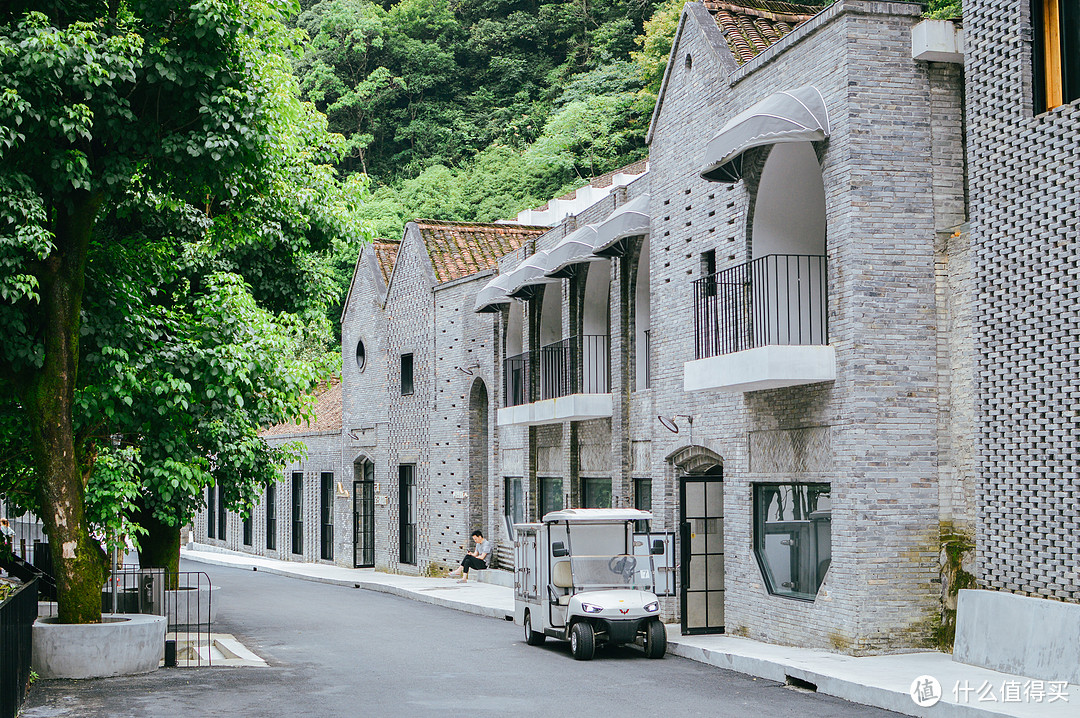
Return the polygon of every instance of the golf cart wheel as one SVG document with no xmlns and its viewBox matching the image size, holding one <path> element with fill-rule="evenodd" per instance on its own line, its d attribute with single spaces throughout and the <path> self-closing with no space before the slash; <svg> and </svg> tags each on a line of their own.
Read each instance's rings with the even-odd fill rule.
<svg viewBox="0 0 1080 718">
<path fill-rule="evenodd" d="M 584 622 L 580 622 L 573 625 L 571 632 L 571 651 L 574 659 L 583 661 L 592 659 L 595 652 L 595 637 L 592 625 Z"/>
<path fill-rule="evenodd" d="M 643 646 L 646 657 L 653 659 L 663 658 L 666 651 L 666 630 L 663 623 L 657 619 L 649 621 L 646 627 Z"/>
<path fill-rule="evenodd" d="M 536 632 L 532 629 L 531 622 L 531 616 L 530 612 L 526 611 L 524 617 L 525 640 L 528 645 L 533 646 L 538 646 L 543 644 L 546 638 L 545 634 Z"/>
</svg>

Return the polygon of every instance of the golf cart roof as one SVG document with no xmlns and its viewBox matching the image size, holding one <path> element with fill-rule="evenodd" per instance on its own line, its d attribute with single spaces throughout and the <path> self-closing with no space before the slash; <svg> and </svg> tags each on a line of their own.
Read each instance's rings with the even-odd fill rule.
<svg viewBox="0 0 1080 718">
<path fill-rule="evenodd" d="M 547 523 L 620 523 L 630 521 L 647 521 L 653 518 L 652 513 L 635 509 L 593 509 L 573 508 L 550 512 L 542 517 L 542 522 Z"/>
</svg>

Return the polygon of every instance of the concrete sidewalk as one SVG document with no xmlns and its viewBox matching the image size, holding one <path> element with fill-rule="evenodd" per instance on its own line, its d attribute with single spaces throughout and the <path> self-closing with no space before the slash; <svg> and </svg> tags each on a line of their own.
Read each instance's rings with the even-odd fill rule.
<svg viewBox="0 0 1080 718">
<path fill-rule="evenodd" d="M 725 669 L 781 682 L 801 681 L 816 685 L 817 691 L 854 702 L 914 716 L 976 718 L 1007 716 L 1018 718 L 1077 718 L 1080 714 L 1080 686 L 1042 682 L 953 662 L 948 654 L 932 652 L 866 657 L 853 657 L 822 651 L 773 645 L 726 635 L 682 636 L 677 625 L 668 625 L 668 652 Z M 181 550 L 181 558 L 216 565 L 258 570 L 308 580 L 384 592 L 489 617 L 512 620 L 514 604 L 512 587 L 489 582 L 506 576 L 505 572 L 479 572 L 483 580 L 460 584 L 450 579 L 403 576 L 366 569 L 350 569 L 328 565 L 281 561 L 202 547 Z M 931 676 L 940 683 L 941 702 L 929 707 L 918 707 L 909 694 L 916 677 Z"/>
</svg>

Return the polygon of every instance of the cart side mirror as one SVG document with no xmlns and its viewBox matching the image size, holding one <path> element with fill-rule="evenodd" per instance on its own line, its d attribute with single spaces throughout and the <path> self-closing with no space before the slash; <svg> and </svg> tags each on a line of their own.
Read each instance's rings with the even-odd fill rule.
<svg viewBox="0 0 1080 718">
<path fill-rule="evenodd" d="M 663 555 L 665 552 L 665 544 L 663 540 L 659 539 L 653 540 L 650 552 L 653 555 Z"/>
<path fill-rule="evenodd" d="M 568 556 L 568 552 L 563 542 L 559 541 L 556 541 L 551 543 L 551 555 L 556 558 L 564 557 Z"/>
</svg>

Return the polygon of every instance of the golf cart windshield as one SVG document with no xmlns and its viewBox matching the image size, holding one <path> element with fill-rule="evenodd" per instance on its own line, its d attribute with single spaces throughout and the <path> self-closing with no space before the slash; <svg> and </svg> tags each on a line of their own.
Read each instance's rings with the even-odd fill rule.
<svg viewBox="0 0 1080 718">
<path fill-rule="evenodd" d="M 648 557 L 638 557 L 621 554 L 619 555 L 587 556 L 572 556 L 570 560 L 574 587 L 578 590 L 614 589 L 628 589 L 652 591 L 654 583 L 651 562 Z"/>
</svg>

